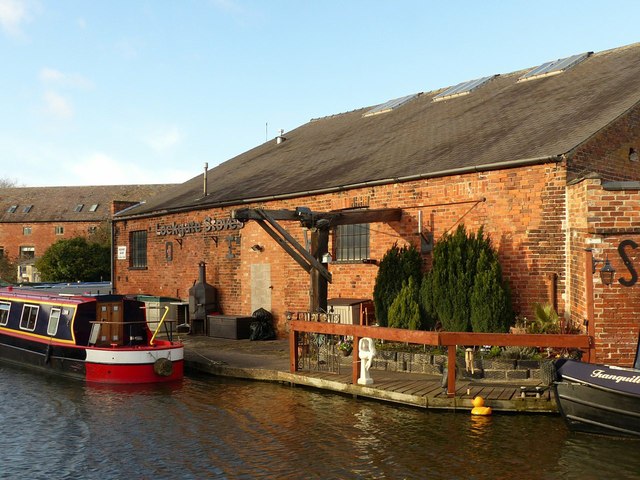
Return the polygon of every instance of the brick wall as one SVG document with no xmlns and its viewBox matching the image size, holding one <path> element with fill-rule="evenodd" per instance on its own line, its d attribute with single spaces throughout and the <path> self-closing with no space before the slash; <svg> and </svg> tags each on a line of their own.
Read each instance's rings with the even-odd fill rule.
<svg viewBox="0 0 640 480">
<path fill-rule="evenodd" d="M 603 363 L 611 363 L 629 366 L 633 364 L 640 327 L 640 284 L 633 282 L 633 272 L 640 272 L 640 248 L 633 248 L 631 244 L 622 248 L 627 261 L 621 255 L 619 248 L 622 241 L 631 241 L 640 246 L 640 191 L 636 189 L 619 191 L 607 191 L 603 189 L 599 179 L 589 179 L 576 186 L 573 190 L 579 190 L 585 201 L 586 214 L 575 237 L 576 258 L 580 249 L 591 248 L 595 259 L 602 260 L 608 259 L 616 272 L 613 284 L 609 286 L 603 285 L 599 277 L 599 270 L 603 267 L 602 263 L 597 264 L 593 284 L 594 330 L 596 346 L 596 361 Z M 586 265 L 578 266 L 574 274 L 576 284 L 581 287 L 580 282 L 584 282 Z M 581 298 L 580 312 L 585 312 L 588 298 Z M 581 288 L 584 297 L 585 288 Z"/>
<path fill-rule="evenodd" d="M 67 239 L 79 236 L 87 237 L 90 227 L 98 227 L 101 222 L 49 222 L 27 223 L 3 223 L 0 229 L 0 246 L 13 262 L 18 258 L 20 251 L 20 247 L 35 247 L 35 256 L 38 257 L 42 255 L 50 245 L 61 239 Z M 64 227 L 64 233 L 58 236 L 55 232 L 56 227 Z M 24 236 L 23 227 L 31 227 L 31 233 Z"/>
<path fill-rule="evenodd" d="M 578 147 L 570 160 L 568 177 L 570 181 L 581 178 L 593 172 L 599 173 L 603 179 L 614 180 L 640 180 L 640 163 L 633 163 L 629 161 L 629 154 L 631 149 L 640 153 L 640 105 L 637 105 L 607 127 L 602 129 L 590 138 L 589 141 Z"/>
<path fill-rule="evenodd" d="M 494 171 L 360 189 L 332 194 L 243 206 L 270 209 L 293 209 L 300 205 L 319 211 L 327 211 L 355 204 L 365 204 L 372 208 L 400 207 L 404 211 L 399 222 L 371 224 L 371 258 L 379 260 L 394 243 L 419 245 L 418 216 L 421 211 L 423 229 L 432 232 L 436 241 L 446 232 L 452 232 L 461 222 L 473 232 L 483 225 L 499 254 L 505 276 L 512 286 L 515 310 L 523 314 L 530 314 L 532 303 L 548 301 L 547 276 L 557 274 L 559 310 L 564 311 L 565 255 L 564 220 L 565 204 L 564 193 L 565 171 L 562 165 L 547 164 L 509 170 Z M 156 224 L 180 224 L 203 221 L 205 217 L 229 218 L 229 209 L 209 209 L 151 218 L 117 222 L 116 245 L 127 246 L 130 231 L 145 229 L 148 233 L 148 269 L 132 271 L 127 260 L 115 260 L 115 286 L 119 293 L 138 293 L 187 298 L 189 288 L 197 277 L 198 261 L 207 262 L 207 280 L 218 289 L 222 310 L 229 314 L 251 314 L 250 280 L 251 264 L 268 262 L 271 266 L 272 310 L 282 335 L 286 330 L 284 312 L 306 310 L 309 303 L 309 275 L 294 261 L 254 222 L 248 222 L 241 230 L 188 233 L 184 235 L 156 235 Z M 357 263 L 334 263 L 329 267 L 334 279 L 329 288 L 329 297 L 371 298 L 377 270 L 376 265 Z M 304 233 L 298 222 L 281 222 L 284 227 L 304 246 Z M 172 243 L 173 259 L 168 261 L 165 253 L 167 241 Z M 262 252 L 254 252 L 249 248 L 256 243 L 265 247 Z M 430 262 L 430 254 L 424 254 L 425 265 Z"/>
</svg>

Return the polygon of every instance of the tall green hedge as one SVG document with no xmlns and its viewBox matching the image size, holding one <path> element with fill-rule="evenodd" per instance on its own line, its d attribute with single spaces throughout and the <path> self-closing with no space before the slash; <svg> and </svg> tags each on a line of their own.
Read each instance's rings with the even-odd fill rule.
<svg viewBox="0 0 640 480">
<path fill-rule="evenodd" d="M 438 322 L 444 330 L 453 331 L 500 332 L 507 331 L 513 320 L 510 291 L 503 279 L 498 259 L 489 239 L 485 237 L 481 227 L 476 235 L 468 232 L 461 224 L 453 234 L 446 234 L 434 245 L 432 269 L 424 275 L 420 291 L 420 300 L 425 326 L 432 329 Z"/>
<path fill-rule="evenodd" d="M 422 259 L 418 250 L 413 245 L 400 247 L 395 243 L 385 254 L 381 260 L 373 291 L 373 297 L 377 322 L 381 326 L 388 326 L 388 312 L 391 305 L 401 290 L 404 282 L 408 282 L 409 278 L 412 278 L 417 289 L 420 284 L 422 279 Z"/>
</svg>

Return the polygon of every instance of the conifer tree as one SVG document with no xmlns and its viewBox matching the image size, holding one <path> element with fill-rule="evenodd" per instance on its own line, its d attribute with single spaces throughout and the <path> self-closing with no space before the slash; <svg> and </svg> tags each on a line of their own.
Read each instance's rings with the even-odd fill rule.
<svg viewBox="0 0 640 480">
<path fill-rule="evenodd" d="M 497 256 L 491 245 L 490 239 L 486 238 L 481 227 L 477 234 L 467 234 L 464 226 L 460 225 L 453 235 L 445 234 L 434 246 L 432 268 L 424 277 L 420 292 L 420 302 L 423 314 L 430 328 L 438 322 L 446 331 L 506 331 L 513 318 L 509 289 L 503 281 Z"/>
<path fill-rule="evenodd" d="M 416 286 L 420 284 L 422 277 L 422 270 L 421 272 L 422 260 L 420 254 L 414 246 L 408 246 L 398 247 L 397 243 L 396 242 L 385 254 L 381 260 L 373 291 L 373 297 L 377 322 L 381 326 L 388 326 L 388 312 L 389 308 L 402 288 L 404 281 L 408 281 L 409 278 L 413 278 Z"/>
<path fill-rule="evenodd" d="M 420 308 L 418 302 L 419 293 L 418 288 L 413 277 L 409 277 L 408 281 L 403 282 L 403 287 L 391 305 L 388 312 L 388 327 L 401 328 L 416 330 L 421 329 L 421 321 Z"/>
</svg>

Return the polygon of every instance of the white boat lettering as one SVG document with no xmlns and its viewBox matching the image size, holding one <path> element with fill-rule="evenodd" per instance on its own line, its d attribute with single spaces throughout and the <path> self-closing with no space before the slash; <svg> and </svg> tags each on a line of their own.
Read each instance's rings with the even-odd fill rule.
<svg viewBox="0 0 640 480">
<path fill-rule="evenodd" d="M 640 375 L 629 376 L 621 375 L 614 375 L 606 373 L 605 374 L 605 370 L 597 369 L 592 371 L 591 376 L 593 378 L 597 378 L 601 379 L 614 381 L 616 383 L 624 382 L 627 383 L 640 383 Z"/>
</svg>

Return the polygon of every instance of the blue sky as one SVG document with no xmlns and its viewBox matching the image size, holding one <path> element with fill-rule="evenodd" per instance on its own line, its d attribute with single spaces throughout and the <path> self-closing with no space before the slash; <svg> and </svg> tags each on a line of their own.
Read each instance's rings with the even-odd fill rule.
<svg viewBox="0 0 640 480">
<path fill-rule="evenodd" d="M 318 0 L 0 0 L 0 178 L 12 179 L 22 186 L 80 185 L 183 182 L 201 173 L 205 162 L 211 167 L 277 136 L 279 129 L 291 130 L 315 118 L 369 106 L 412 93 L 425 92 L 491 74 L 511 72 L 585 51 L 601 51 L 639 41 L 640 2 L 635 0 L 438 1 Z"/>
</svg>

